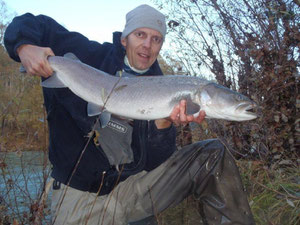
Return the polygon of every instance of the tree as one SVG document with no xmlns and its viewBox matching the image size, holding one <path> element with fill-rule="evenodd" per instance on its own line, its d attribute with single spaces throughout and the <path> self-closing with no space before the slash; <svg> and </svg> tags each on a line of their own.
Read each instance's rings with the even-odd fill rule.
<svg viewBox="0 0 300 225">
<path fill-rule="evenodd" d="M 241 152 L 248 154 L 252 151 L 265 159 L 270 159 L 273 155 L 290 156 L 292 152 L 296 160 L 296 150 L 300 145 L 299 140 L 300 130 L 299 105 L 300 97 L 299 93 L 300 45 L 300 14 L 299 1 L 295 0 L 194 0 L 187 1 L 177 0 L 162 1 L 157 0 L 155 1 L 167 16 L 169 29 L 168 34 L 170 44 L 178 53 L 169 52 L 168 55 L 176 56 L 183 66 L 184 70 L 191 75 L 211 74 L 218 83 L 236 90 L 254 99 L 260 106 L 260 118 L 252 122 L 239 124 L 233 123 L 210 123 L 210 127 L 214 136 L 224 136 L 236 148 Z"/>
<path fill-rule="evenodd" d="M 3 41 L 4 35 L 5 30 L 11 20 L 15 14 L 14 12 L 9 12 L 7 9 L 6 3 L 2 0 L 0 0 L 0 44 L 3 45 Z"/>
</svg>

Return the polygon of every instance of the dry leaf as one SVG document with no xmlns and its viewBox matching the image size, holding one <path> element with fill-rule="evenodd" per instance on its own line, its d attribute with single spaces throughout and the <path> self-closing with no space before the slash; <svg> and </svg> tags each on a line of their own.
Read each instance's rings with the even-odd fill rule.
<svg viewBox="0 0 300 225">
<path fill-rule="evenodd" d="M 287 203 L 292 207 L 295 208 L 295 206 L 293 202 L 294 201 L 292 201 L 288 199 L 286 199 Z"/>
</svg>

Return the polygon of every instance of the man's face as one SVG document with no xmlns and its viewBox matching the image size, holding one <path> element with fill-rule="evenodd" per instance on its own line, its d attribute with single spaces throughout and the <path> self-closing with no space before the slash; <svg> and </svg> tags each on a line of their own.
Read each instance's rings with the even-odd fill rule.
<svg viewBox="0 0 300 225">
<path fill-rule="evenodd" d="M 136 69 L 143 70 L 148 69 L 156 60 L 163 43 L 163 39 L 162 35 L 158 31 L 148 28 L 138 28 L 127 36 L 127 37 L 121 40 L 122 45 L 126 48 L 127 55 L 130 65 Z"/>
</svg>

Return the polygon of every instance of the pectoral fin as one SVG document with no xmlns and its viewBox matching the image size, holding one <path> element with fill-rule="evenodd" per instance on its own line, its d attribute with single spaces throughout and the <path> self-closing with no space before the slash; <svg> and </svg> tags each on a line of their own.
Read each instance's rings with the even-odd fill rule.
<svg viewBox="0 0 300 225">
<path fill-rule="evenodd" d="M 105 128 L 109 122 L 111 118 L 111 114 L 107 111 L 103 111 L 99 116 L 99 120 L 96 121 L 95 128 L 96 132 L 98 129 L 99 131 L 101 126 L 101 128 Z M 95 134 L 96 136 L 98 135 L 96 134 Z"/>
<path fill-rule="evenodd" d="M 190 99 L 187 99 L 186 102 L 186 114 L 189 115 L 193 115 L 198 112 L 200 111 L 200 105 L 199 105 L 195 103 Z"/>
<path fill-rule="evenodd" d="M 48 79 L 44 80 L 41 84 L 41 86 L 48 88 L 65 88 L 67 87 L 58 77 L 54 71 L 53 75 L 51 75 Z"/>
<path fill-rule="evenodd" d="M 19 72 L 22 73 L 26 73 L 27 72 L 24 66 L 23 67 L 22 63 L 19 69 Z"/>
<path fill-rule="evenodd" d="M 101 114 L 102 111 L 102 107 L 99 105 L 89 102 L 87 106 L 87 110 L 88 116 L 95 116 Z"/>
<path fill-rule="evenodd" d="M 101 114 L 99 120 L 100 118 L 100 123 L 102 128 L 106 127 L 111 118 L 111 114 L 109 112 L 105 111 L 104 110 Z"/>
</svg>

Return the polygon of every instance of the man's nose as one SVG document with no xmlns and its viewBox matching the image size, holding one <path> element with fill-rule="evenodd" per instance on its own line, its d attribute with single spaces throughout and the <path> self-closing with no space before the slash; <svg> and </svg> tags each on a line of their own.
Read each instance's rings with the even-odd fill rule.
<svg viewBox="0 0 300 225">
<path fill-rule="evenodd" d="M 144 47 L 149 48 L 151 47 L 151 38 L 145 38 L 143 44 Z"/>
</svg>

